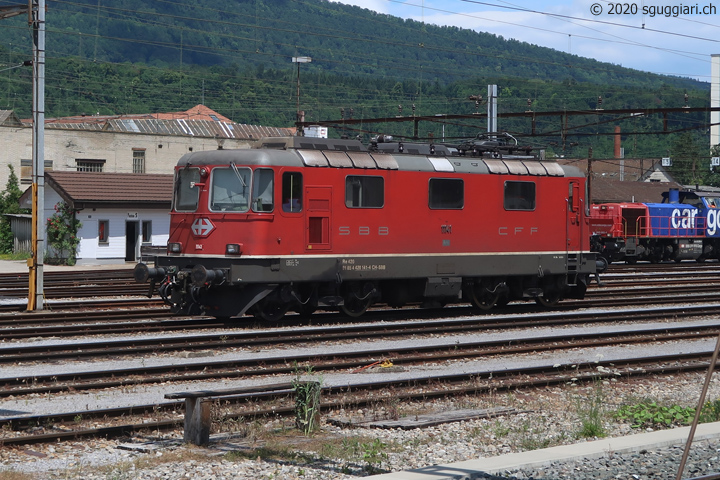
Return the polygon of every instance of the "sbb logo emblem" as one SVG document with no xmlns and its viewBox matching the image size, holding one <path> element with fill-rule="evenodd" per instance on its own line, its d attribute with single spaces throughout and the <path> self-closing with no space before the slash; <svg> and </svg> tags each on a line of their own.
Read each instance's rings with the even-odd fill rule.
<svg viewBox="0 0 720 480">
<path fill-rule="evenodd" d="M 190 227 L 195 237 L 207 237 L 211 232 L 214 228 L 214 224 L 209 219 L 205 218 L 197 218 Z"/>
</svg>

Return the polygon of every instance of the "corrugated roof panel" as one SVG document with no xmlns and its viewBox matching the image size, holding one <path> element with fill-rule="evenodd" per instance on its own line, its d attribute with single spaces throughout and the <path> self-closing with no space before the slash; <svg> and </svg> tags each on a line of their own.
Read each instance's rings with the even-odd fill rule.
<svg viewBox="0 0 720 480">
<path fill-rule="evenodd" d="M 308 166 L 328 166 L 328 161 L 321 151 L 317 150 L 298 150 L 298 152 L 302 158 L 305 165 Z"/>
<path fill-rule="evenodd" d="M 441 172 L 454 172 L 454 168 L 452 164 L 448 160 L 446 157 L 439 157 L 427 156 L 427 158 L 433 166 L 435 170 Z"/>
<path fill-rule="evenodd" d="M 375 169 L 377 167 L 373 159 L 368 152 L 347 152 L 348 155 L 356 168 L 370 168 Z"/>
<path fill-rule="evenodd" d="M 520 175 L 527 175 L 528 171 L 527 167 L 520 161 L 512 160 L 505 160 L 504 162 L 508 169 L 511 174 Z"/>
<path fill-rule="evenodd" d="M 250 139 L 257 140 L 264 137 L 288 136 L 292 134 L 291 129 L 231 123 L 205 120 L 169 119 L 141 118 L 113 118 L 100 121 L 76 122 L 66 122 L 58 121 L 46 124 L 46 128 L 92 131 L 108 131 L 132 133 L 190 136 L 214 137 L 240 139 Z"/>
<path fill-rule="evenodd" d="M 323 151 L 324 154 L 328 160 L 328 162 L 332 167 L 351 168 L 354 166 L 350 159 L 345 152 L 331 151 Z"/>
<path fill-rule="evenodd" d="M 487 166 L 490 172 L 496 174 L 508 174 L 508 168 L 503 161 L 499 160 L 483 159 L 484 162 Z"/>
<path fill-rule="evenodd" d="M 545 168 L 550 176 L 563 176 L 565 175 L 564 171 L 560 165 L 556 163 L 552 162 L 541 162 L 542 164 Z"/>
<path fill-rule="evenodd" d="M 370 154 L 378 166 L 378 168 L 383 169 L 396 170 L 399 168 L 396 159 L 392 155 L 384 153 L 378 152 L 374 152 Z"/>
<path fill-rule="evenodd" d="M 530 175 L 544 176 L 547 175 L 547 172 L 543 166 L 542 162 L 530 161 L 523 162 L 524 163 Z"/>
</svg>

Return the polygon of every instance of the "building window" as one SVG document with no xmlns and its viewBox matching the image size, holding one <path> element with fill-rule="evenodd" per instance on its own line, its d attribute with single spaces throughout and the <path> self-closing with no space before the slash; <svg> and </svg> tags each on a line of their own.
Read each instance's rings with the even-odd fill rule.
<svg viewBox="0 0 720 480">
<path fill-rule="evenodd" d="M 346 177 L 346 206 L 352 208 L 382 208 L 384 205 L 384 178 L 373 176 L 351 176 Z"/>
<path fill-rule="evenodd" d="M 133 173 L 144 174 L 145 172 L 145 149 L 133 149 Z"/>
<path fill-rule="evenodd" d="M 431 178 L 429 182 L 429 208 L 434 209 L 462 209 L 464 206 L 464 183 L 462 179 Z"/>
<path fill-rule="evenodd" d="M 32 159 L 21 159 L 20 178 L 20 184 L 32 184 Z M 44 160 L 44 171 L 53 171 L 53 160 Z"/>
<path fill-rule="evenodd" d="M 109 220 L 98 220 L 98 243 L 109 243 Z"/>
<path fill-rule="evenodd" d="M 81 172 L 103 172 L 104 168 L 105 160 L 103 159 L 76 159 L 76 171 Z"/>
<path fill-rule="evenodd" d="M 152 222 L 148 220 L 142 222 L 142 242 L 145 243 L 151 243 L 152 241 Z"/>
</svg>

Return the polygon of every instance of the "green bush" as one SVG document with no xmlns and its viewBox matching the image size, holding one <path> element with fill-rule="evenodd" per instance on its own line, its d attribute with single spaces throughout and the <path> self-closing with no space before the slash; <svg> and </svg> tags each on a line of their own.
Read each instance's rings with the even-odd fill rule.
<svg viewBox="0 0 720 480">
<path fill-rule="evenodd" d="M 683 407 L 675 405 L 669 407 L 659 405 L 655 402 L 651 402 L 621 407 L 615 414 L 615 418 L 624 421 L 628 421 L 632 423 L 632 428 L 663 426 L 669 426 L 674 424 L 683 425 L 690 423 L 694 417 L 695 413 L 695 409 L 691 407 Z"/>
</svg>

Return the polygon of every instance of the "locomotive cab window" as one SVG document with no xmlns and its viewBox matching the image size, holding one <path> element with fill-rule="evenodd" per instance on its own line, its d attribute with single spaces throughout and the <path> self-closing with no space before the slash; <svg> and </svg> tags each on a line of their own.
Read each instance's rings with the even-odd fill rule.
<svg viewBox="0 0 720 480">
<path fill-rule="evenodd" d="M 302 174 L 299 172 L 284 172 L 282 178 L 282 208 L 284 212 L 300 212 L 302 209 Z"/>
<path fill-rule="evenodd" d="M 264 168 L 260 168 L 255 170 L 253 178 L 253 196 L 252 209 L 256 212 L 272 212 L 274 209 L 274 172 L 272 169 Z"/>
<path fill-rule="evenodd" d="M 174 210 L 180 212 L 192 212 L 197 210 L 199 198 L 200 187 L 195 184 L 200 183 L 200 170 L 197 168 L 185 168 L 178 171 L 176 177 L 174 191 Z"/>
<path fill-rule="evenodd" d="M 384 178 L 376 176 L 348 176 L 346 179 L 346 206 L 350 208 L 382 208 L 384 205 Z"/>
<path fill-rule="evenodd" d="M 210 193 L 210 211 L 222 211 L 245 212 L 249 209 L 251 169 L 247 168 L 240 168 L 231 163 L 231 168 L 214 168 L 212 171 Z"/>
<path fill-rule="evenodd" d="M 462 179 L 431 178 L 429 182 L 429 209 L 462 209 L 464 206 L 464 183 Z"/>
<path fill-rule="evenodd" d="M 505 210 L 509 210 L 530 211 L 535 210 L 536 194 L 536 184 L 533 182 L 507 181 L 504 187 L 504 206 Z"/>
</svg>

